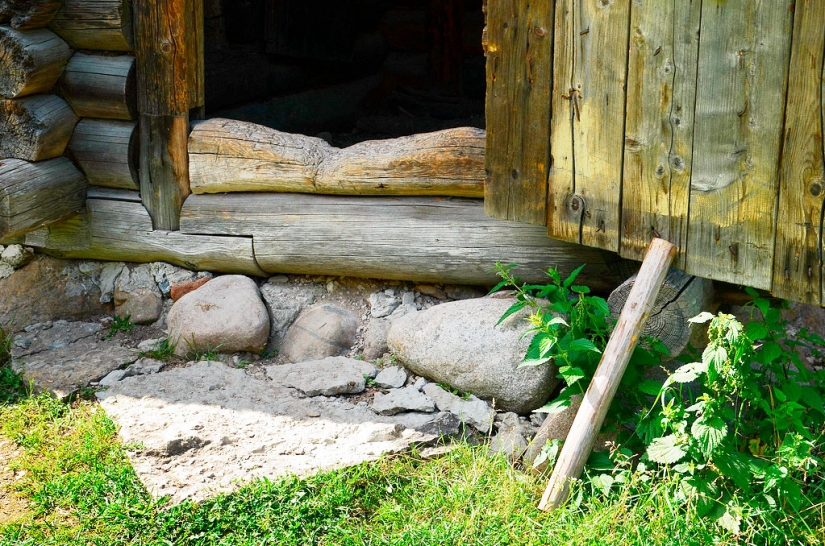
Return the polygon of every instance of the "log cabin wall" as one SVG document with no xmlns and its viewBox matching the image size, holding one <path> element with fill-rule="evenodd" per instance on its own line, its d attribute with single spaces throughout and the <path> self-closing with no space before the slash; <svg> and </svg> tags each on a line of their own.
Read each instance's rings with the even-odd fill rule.
<svg viewBox="0 0 825 546">
<path fill-rule="evenodd" d="M 527 5 L 513 0 L 490 0 L 488 8 L 487 121 L 488 128 L 486 210 L 491 216 L 546 226 L 550 237 L 617 252 L 628 258 L 640 260 L 652 237 L 664 237 L 679 247 L 675 265 L 693 275 L 764 289 L 791 300 L 823 304 L 823 290 L 823 51 L 825 47 L 825 3 L 817 0 L 754 2 L 747 0 L 689 0 L 669 3 L 652 0 L 558 0 Z"/>
</svg>

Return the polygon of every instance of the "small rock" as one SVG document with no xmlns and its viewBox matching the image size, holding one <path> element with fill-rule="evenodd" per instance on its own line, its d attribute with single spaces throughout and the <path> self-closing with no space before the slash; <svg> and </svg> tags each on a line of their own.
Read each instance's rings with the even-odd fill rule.
<svg viewBox="0 0 825 546">
<path fill-rule="evenodd" d="M 267 376 L 275 383 L 297 389 L 308 396 L 328 396 L 359 393 L 365 390 L 365 376 L 374 377 L 377 372 L 375 366 L 363 361 L 337 356 L 314 361 L 308 361 L 295 364 L 274 365 L 266 367 Z"/>
<path fill-rule="evenodd" d="M 166 338 L 155 338 L 141 341 L 137 346 L 137 351 L 145 353 L 150 352 L 159 349 L 163 342 L 166 341 Z"/>
<path fill-rule="evenodd" d="M 154 262 L 149 265 L 156 283 L 164 296 L 170 295 L 172 285 L 194 280 L 202 274 L 163 262 Z M 203 275 L 211 277 L 211 273 L 203 273 Z"/>
<path fill-rule="evenodd" d="M 422 294 L 438 299 L 443 300 L 447 298 L 446 292 L 438 286 L 434 285 L 426 284 L 420 284 L 415 286 L 415 290 L 416 290 Z"/>
<path fill-rule="evenodd" d="M 355 343 L 359 324 L 358 318 L 346 309 L 330 304 L 322 304 L 305 311 L 300 315 L 288 330 L 281 344 L 281 352 L 290 362 L 300 362 L 308 360 L 316 360 L 331 356 L 346 354 Z"/>
<path fill-rule="evenodd" d="M 101 303 L 107 303 L 112 301 L 117 280 L 125 267 L 125 263 L 121 262 L 108 262 L 100 265 L 98 285 L 101 293 L 100 300 Z"/>
<path fill-rule="evenodd" d="M 407 291 L 402 294 L 402 298 L 401 305 L 404 306 L 415 305 L 415 293 L 413 292 Z"/>
<path fill-rule="evenodd" d="M 375 382 L 378 387 L 390 389 L 391 388 L 400 388 L 405 384 L 407 377 L 406 371 L 402 368 L 397 366 L 393 366 L 381 370 L 375 378 Z"/>
<path fill-rule="evenodd" d="M 273 284 L 284 284 L 288 282 L 288 277 L 284 275 L 276 275 L 268 278 L 268 283 Z"/>
<path fill-rule="evenodd" d="M 172 300 L 177 301 L 185 295 L 199 288 L 211 280 L 209 277 L 203 277 L 195 280 L 185 281 L 171 285 L 170 291 L 169 293 Z"/>
<path fill-rule="evenodd" d="M 499 432 L 490 442 L 489 449 L 491 453 L 503 455 L 511 460 L 517 460 L 524 452 L 528 445 L 527 441 L 521 433 L 515 429 L 506 429 Z"/>
<path fill-rule="evenodd" d="M 6 247 L 0 254 L 0 261 L 9 265 L 14 269 L 18 269 L 31 261 L 34 257 L 34 253 L 33 249 L 17 244 L 13 244 Z"/>
<path fill-rule="evenodd" d="M 112 385 L 123 379 L 126 375 L 126 370 L 114 370 L 99 381 L 99 386 L 107 387 Z"/>
<path fill-rule="evenodd" d="M 422 390 L 424 386 L 428 384 L 428 382 L 425 378 L 421 377 L 420 377 L 415 380 L 415 381 L 413 385 L 417 390 Z"/>
<path fill-rule="evenodd" d="M 481 298 L 485 296 L 485 292 L 474 286 L 456 285 L 449 285 L 445 287 L 448 297 L 455 300 L 464 300 Z"/>
<path fill-rule="evenodd" d="M 270 317 L 270 333 L 267 348 L 271 350 L 280 348 L 281 343 L 289 328 L 304 309 L 315 303 L 316 299 L 320 292 L 315 286 L 295 286 L 283 285 L 286 281 L 286 276 L 276 276 L 269 279 L 261 288 L 261 293 Z"/>
<path fill-rule="evenodd" d="M 150 358 L 145 357 L 137 360 L 124 371 L 125 373 L 124 377 L 128 377 L 140 375 L 146 375 L 158 373 L 162 370 L 165 365 L 165 362 Z"/>
<path fill-rule="evenodd" d="M 174 436 L 166 440 L 165 446 L 162 455 L 169 456 L 179 455 L 192 449 L 195 449 L 203 445 L 203 440 L 197 436 L 191 435 L 186 436 Z"/>
<path fill-rule="evenodd" d="M 460 419 L 452 413 L 443 411 L 438 413 L 434 419 L 415 429 L 425 434 L 432 434 L 436 435 L 440 438 L 453 438 L 460 437 L 462 432 L 462 423 Z"/>
<path fill-rule="evenodd" d="M 392 415 L 403 412 L 412 411 L 429 413 L 435 411 L 435 405 L 433 400 L 412 387 L 408 387 L 401 389 L 396 389 L 392 390 L 387 394 L 383 394 L 379 392 L 375 393 L 372 405 L 373 411 L 382 415 Z"/>
<path fill-rule="evenodd" d="M 371 320 L 363 337 L 363 355 L 365 359 L 371 361 L 380 358 L 384 353 L 388 352 L 387 340 L 387 336 L 390 326 L 390 320 L 385 318 Z"/>
<path fill-rule="evenodd" d="M 401 303 L 401 299 L 394 296 L 394 290 L 386 290 L 372 293 L 369 298 L 371 309 L 370 313 L 373 318 L 379 318 L 389 316 Z"/>
<path fill-rule="evenodd" d="M 10 265 L 4 262 L 0 262 L 0 280 L 5 279 L 11 276 L 15 272 L 14 268 Z"/>
<path fill-rule="evenodd" d="M 142 264 L 132 267 L 125 267 L 118 277 L 115 286 L 114 292 L 115 314 L 124 318 L 128 317 L 130 322 L 137 324 L 144 324 L 156 322 L 160 316 L 163 306 L 162 295 L 155 282 L 149 265 Z"/>
<path fill-rule="evenodd" d="M 442 411 L 448 411 L 458 417 L 462 423 L 469 424 L 479 431 L 485 434 L 489 432 L 495 417 L 495 411 L 484 401 L 472 395 L 465 400 L 445 390 L 434 383 L 429 383 L 423 387 L 423 392 L 435 401 L 436 406 Z"/>
<path fill-rule="evenodd" d="M 269 333 L 269 317 L 256 283 L 247 277 L 239 275 L 225 275 L 216 278 L 199 289 L 184 296 L 173 305 L 167 318 L 170 342 L 175 345 L 175 354 L 184 355 L 190 352 L 202 352 L 218 350 L 225 353 L 238 352 L 260 353 L 265 347 Z"/>
</svg>

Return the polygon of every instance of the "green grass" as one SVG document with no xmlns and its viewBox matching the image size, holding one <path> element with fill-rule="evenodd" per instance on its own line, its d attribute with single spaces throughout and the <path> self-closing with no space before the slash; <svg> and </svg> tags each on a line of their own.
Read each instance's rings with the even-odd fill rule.
<svg viewBox="0 0 825 546">
<path fill-rule="evenodd" d="M 819 544 L 825 536 L 821 506 L 787 522 L 765 513 L 743 536 L 733 538 L 710 521 L 690 517 L 685 510 L 672 502 L 674 483 L 668 479 L 653 481 L 638 475 L 606 496 L 579 488 L 573 493 L 574 501 L 549 514 L 535 508 L 546 482 L 512 468 L 503 458 L 491 458 L 479 447 L 461 446 L 442 457 L 426 460 L 415 454 L 392 457 L 305 479 L 289 478 L 251 483 L 235 493 L 222 495 L 202 503 L 185 502 L 172 508 L 163 501 L 153 501 L 140 484 L 116 436 L 116 428 L 96 404 L 81 400 L 69 406 L 44 395 L 24 397 L 0 407 L 0 434 L 23 447 L 23 454 L 12 466 L 27 473 L 17 484 L 19 493 L 31 501 L 30 514 L 20 522 L 0 527 L 0 545 L 261 545 L 468 545 L 635 544 L 787 543 L 790 536 L 800 543 Z"/>
</svg>

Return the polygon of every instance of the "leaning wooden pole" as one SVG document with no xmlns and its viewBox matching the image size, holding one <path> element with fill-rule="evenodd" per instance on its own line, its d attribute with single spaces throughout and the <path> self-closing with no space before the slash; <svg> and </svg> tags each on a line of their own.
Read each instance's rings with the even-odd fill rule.
<svg viewBox="0 0 825 546">
<path fill-rule="evenodd" d="M 676 252 L 676 247 L 663 239 L 654 239 L 649 248 L 636 280 L 609 340 L 593 379 L 585 394 L 580 408 L 574 420 L 539 506 L 540 510 L 551 510 L 559 506 L 567 499 L 571 480 L 579 477 L 592 449 L 596 437 L 604 421 L 606 413 L 613 399 L 646 319 L 652 308 Z"/>
<path fill-rule="evenodd" d="M 186 20 L 189 3 L 185 0 L 136 0 L 133 7 L 135 19 L 135 51 L 137 76 L 140 146 L 139 172 L 141 199 L 151 216 L 154 229 L 175 230 L 179 228 L 180 209 L 189 191 L 187 140 L 189 128 L 189 93 L 187 24 Z"/>
</svg>

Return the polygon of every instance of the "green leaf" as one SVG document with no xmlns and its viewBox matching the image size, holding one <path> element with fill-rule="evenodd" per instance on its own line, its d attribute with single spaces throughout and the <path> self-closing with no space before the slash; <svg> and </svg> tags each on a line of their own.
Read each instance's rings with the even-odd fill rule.
<svg viewBox="0 0 825 546">
<path fill-rule="evenodd" d="M 590 297 L 590 301 L 596 311 L 603 315 L 608 316 L 610 315 L 609 305 L 605 299 L 598 297 Z"/>
<path fill-rule="evenodd" d="M 565 288 L 569 288 L 573 283 L 578 275 L 586 265 L 585 263 L 577 268 L 564 280 L 563 285 Z"/>
<path fill-rule="evenodd" d="M 733 534 L 740 534 L 742 517 L 736 512 L 729 507 L 716 521 L 719 526 Z"/>
<path fill-rule="evenodd" d="M 562 395 L 538 409 L 534 410 L 534 413 L 545 413 L 552 414 L 559 413 L 563 411 L 570 406 L 571 401 L 569 397 L 564 397 Z"/>
<path fill-rule="evenodd" d="M 739 452 L 725 451 L 712 459 L 722 475 L 732 480 L 738 487 L 747 492 L 751 490 L 752 475 L 748 461 L 749 457 Z"/>
<path fill-rule="evenodd" d="M 574 285 L 569 289 L 573 292 L 579 294 L 589 294 L 591 291 L 589 287 L 580 285 Z"/>
<path fill-rule="evenodd" d="M 657 381 L 653 380 L 645 380 L 637 385 L 638 390 L 645 394 L 656 396 L 659 394 L 663 385 L 662 382 Z"/>
<path fill-rule="evenodd" d="M 704 363 L 695 362 L 678 367 L 670 377 L 670 382 L 681 383 L 688 383 L 695 380 L 703 373 L 707 371 L 707 367 Z"/>
<path fill-rule="evenodd" d="M 513 314 L 516 313 L 522 309 L 527 305 L 527 301 L 518 301 L 509 308 L 505 312 L 499 320 L 497 321 L 496 326 L 500 324 L 507 318 Z"/>
<path fill-rule="evenodd" d="M 745 328 L 745 333 L 749 340 L 753 341 L 762 340 L 768 336 L 768 330 L 762 323 L 758 322 L 749 322 Z"/>
<path fill-rule="evenodd" d="M 551 268 L 546 271 L 547 275 L 553 280 L 556 285 L 560 285 L 561 284 L 561 280 L 560 275 L 557 270 L 556 268 Z"/>
<path fill-rule="evenodd" d="M 647 454 L 652 461 L 665 464 L 672 464 L 681 460 L 687 454 L 682 448 L 676 435 L 672 434 L 670 435 L 654 439 L 648 447 Z"/>
<path fill-rule="evenodd" d="M 569 327 L 569 325 L 564 319 L 560 317 L 555 316 L 545 324 L 549 326 L 558 325 L 562 325 L 566 327 Z"/>
<path fill-rule="evenodd" d="M 703 312 L 698 315 L 687 320 L 689 323 L 698 324 L 706 323 L 707 322 L 714 318 L 714 315 L 708 312 Z"/>
<path fill-rule="evenodd" d="M 581 379 L 586 377 L 585 371 L 578 367 L 564 366 L 566 367 L 559 368 L 559 372 L 567 384 L 570 385 Z"/>
<path fill-rule="evenodd" d="M 762 363 L 768 364 L 774 361 L 782 355 L 782 350 L 780 346 L 776 343 L 772 341 L 766 341 L 762 346 L 760 351 L 761 355 Z"/>
<path fill-rule="evenodd" d="M 591 351 L 601 353 L 601 351 L 597 348 L 593 342 L 587 339 L 583 338 L 579 338 L 571 341 L 567 346 L 567 351 Z"/>
<path fill-rule="evenodd" d="M 702 418 L 697 419 L 693 424 L 691 428 L 692 437 L 697 440 L 700 449 L 705 457 L 710 458 L 712 454 L 721 443 L 728 433 L 728 429 L 726 424 L 720 417 L 712 417 L 708 419 Z"/>
</svg>

